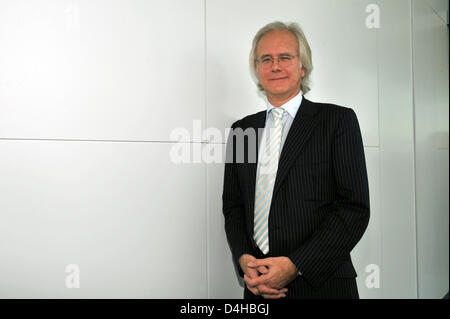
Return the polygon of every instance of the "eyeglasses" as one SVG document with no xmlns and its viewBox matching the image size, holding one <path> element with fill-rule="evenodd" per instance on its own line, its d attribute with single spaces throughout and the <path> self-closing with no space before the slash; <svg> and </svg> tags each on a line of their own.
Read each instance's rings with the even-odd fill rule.
<svg viewBox="0 0 450 319">
<path fill-rule="evenodd" d="M 281 54 L 277 59 L 277 60 L 279 67 L 284 68 L 291 66 L 293 63 L 294 58 L 298 56 L 293 56 L 289 54 Z M 266 55 L 256 60 L 256 64 L 257 63 L 264 69 L 269 69 L 273 67 L 274 59 L 272 56 Z"/>
</svg>

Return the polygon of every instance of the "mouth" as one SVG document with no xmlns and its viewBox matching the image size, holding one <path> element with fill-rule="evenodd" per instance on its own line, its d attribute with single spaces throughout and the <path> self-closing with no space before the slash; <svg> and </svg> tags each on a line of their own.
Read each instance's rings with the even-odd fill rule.
<svg viewBox="0 0 450 319">
<path fill-rule="evenodd" d="M 269 79 L 269 81 L 278 81 L 283 80 L 288 78 L 286 77 L 283 77 L 279 78 Z"/>
</svg>

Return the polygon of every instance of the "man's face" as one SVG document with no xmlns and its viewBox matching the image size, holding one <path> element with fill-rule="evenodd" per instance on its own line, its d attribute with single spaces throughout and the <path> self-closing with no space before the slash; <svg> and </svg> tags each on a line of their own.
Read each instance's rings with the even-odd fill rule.
<svg viewBox="0 0 450 319">
<path fill-rule="evenodd" d="M 300 92 L 300 87 L 301 81 L 305 74 L 305 70 L 300 67 L 298 52 L 298 43 L 296 36 L 288 30 L 273 30 L 263 36 L 260 40 L 257 47 L 257 59 L 266 56 L 271 56 L 274 60 L 273 66 L 265 69 L 259 62 L 257 65 L 257 72 L 259 81 L 264 89 L 269 100 L 286 100 L 292 98 Z M 278 57 L 288 55 L 296 57 L 292 61 L 291 65 L 287 67 L 283 67 L 279 65 Z"/>
</svg>

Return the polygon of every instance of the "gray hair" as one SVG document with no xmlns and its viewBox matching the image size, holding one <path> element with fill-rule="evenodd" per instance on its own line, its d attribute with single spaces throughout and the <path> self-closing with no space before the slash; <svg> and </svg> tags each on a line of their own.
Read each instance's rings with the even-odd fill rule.
<svg viewBox="0 0 450 319">
<path fill-rule="evenodd" d="M 256 68 L 257 58 L 257 49 L 259 42 L 264 35 L 273 30 L 285 30 L 289 31 L 295 35 L 298 41 L 298 47 L 299 51 L 298 53 L 300 66 L 305 69 L 305 75 L 302 80 L 301 85 L 301 89 L 304 95 L 310 90 L 310 75 L 313 69 L 312 60 L 312 55 L 310 47 L 306 38 L 300 26 L 296 23 L 285 23 L 277 21 L 268 24 L 260 29 L 256 34 L 253 40 L 249 61 L 251 70 L 257 80 L 258 76 Z M 265 91 L 258 80 L 257 85 L 260 90 Z"/>
</svg>

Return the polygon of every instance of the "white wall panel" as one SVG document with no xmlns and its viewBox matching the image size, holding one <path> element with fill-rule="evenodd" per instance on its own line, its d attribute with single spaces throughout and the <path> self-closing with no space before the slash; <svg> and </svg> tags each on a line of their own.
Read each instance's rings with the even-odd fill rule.
<svg viewBox="0 0 450 319">
<path fill-rule="evenodd" d="M 207 172 L 207 199 L 208 205 L 207 209 L 208 219 L 208 272 L 209 298 L 243 298 L 244 283 L 241 277 L 237 273 L 233 264 L 231 252 L 227 242 L 224 226 L 224 219 L 222 211 L 222 199 L 224 168 L 224 164 L 214 164 L 208 165 Z M 222 148 L 225 150 L 225 143 Z"/>
<path fill-rule="evenodd" d="M 350 107 L 356 111 L 361 125 L 365 146 L 379 146 L 378 129 L 377 38 L 377 29 L 368 29 L 365 23 L 367 15 L 366 6 L 374 1 L 348 0 L 294 1 L 284 0 L 275 2 L 271 1 L 225 1 L 213 0 L 206 3 L 207 72 L 207 121 L 208 126 L 221 128 L 230 127 L 234 121 L 246 115 L 265 109 L 265 105 L 259 95 L 250 75 L 248 59 L 253 37 L 258 30 L 267 23 L 277 20 L 298 22 L 303 28 L 312 49 L 314 69 L 312 91 L 305 96 L 315 101 L 333 103 Z"/>
<path fill-rule="evenodd" d="M 383 298 L 417 298 L 416 232 L 414 193 L 414 133 L 413 121 L 411 37 L 411 2 L 407 0 L 399 1 L 381 0 L 380 7 L 382 21 L 379 31 L 379 86 L 380 120 L 380 176 L 381 192 L 380 200 L 382 221 L 380 230 L 382 239 L 382 271 L 381 283 Z"/>
<path fill-rule="evenodd" d="M 383 275 L 382 268 L 382 234 L 380 230 L 382 224 L 380 198 L 380 157 L 378 148 L 365 148 L 365 154 L 369 184 L 370 202 L 370 217 L 369 224 L 362 238 L 351 253 L 352 260 L 358 275 L 357 280 L 359 294 L 361 299 L 374 299 L 382 297 L 382 286 L 379 284 Z"/>
<path fill-rule="evenodd" d="M 448 24 L 448 16 L 449 4 L 448 0 L 426 0 L 426 1 L 425 5 L 429 5 L 427 6 L 434 11 L 434 12 L 444 24 Z"/>
<path fill-rule="evenodd" d="M 415 168 L 416 180 L 418 279 L 418 288 L 419 298 L 441 298 L 448 292 L 449 272 L 449 199 L 448 195 L 449 173 L 448 151 L 449 147 L 449 118 L 448 27 L 435 10 L 426 1 L 413 1 L 413 49 L 415 132 L 416 164 Z M 439 2 L 434 1 L 435 6 Z"/>
<path fill-rule="evenodd" d="M 0 141 L 0 213 L 0 297 L 9 298 L 207 298 L 206 255 L 206 213 L 205 164 L 172 164 L 168 157 L 172 144 L 29 141 Z M 69 264 L 77 264 L 80 268 L 80 289 L 68 289 L 65 285 L 66 276 L 65 267 Z"/>
<path fill-rule="evenodd" d="M 172 130 L 177 127 L 192 128 L 192 119 L 205 120 L 204 99 L 204 0 L 172 0 L 168 1 L 144 0 L 59 0 L 13 1 L 0 1 L 0 137 L 16 138 L 126 140 L 168 141 Z"/>
</svg>

